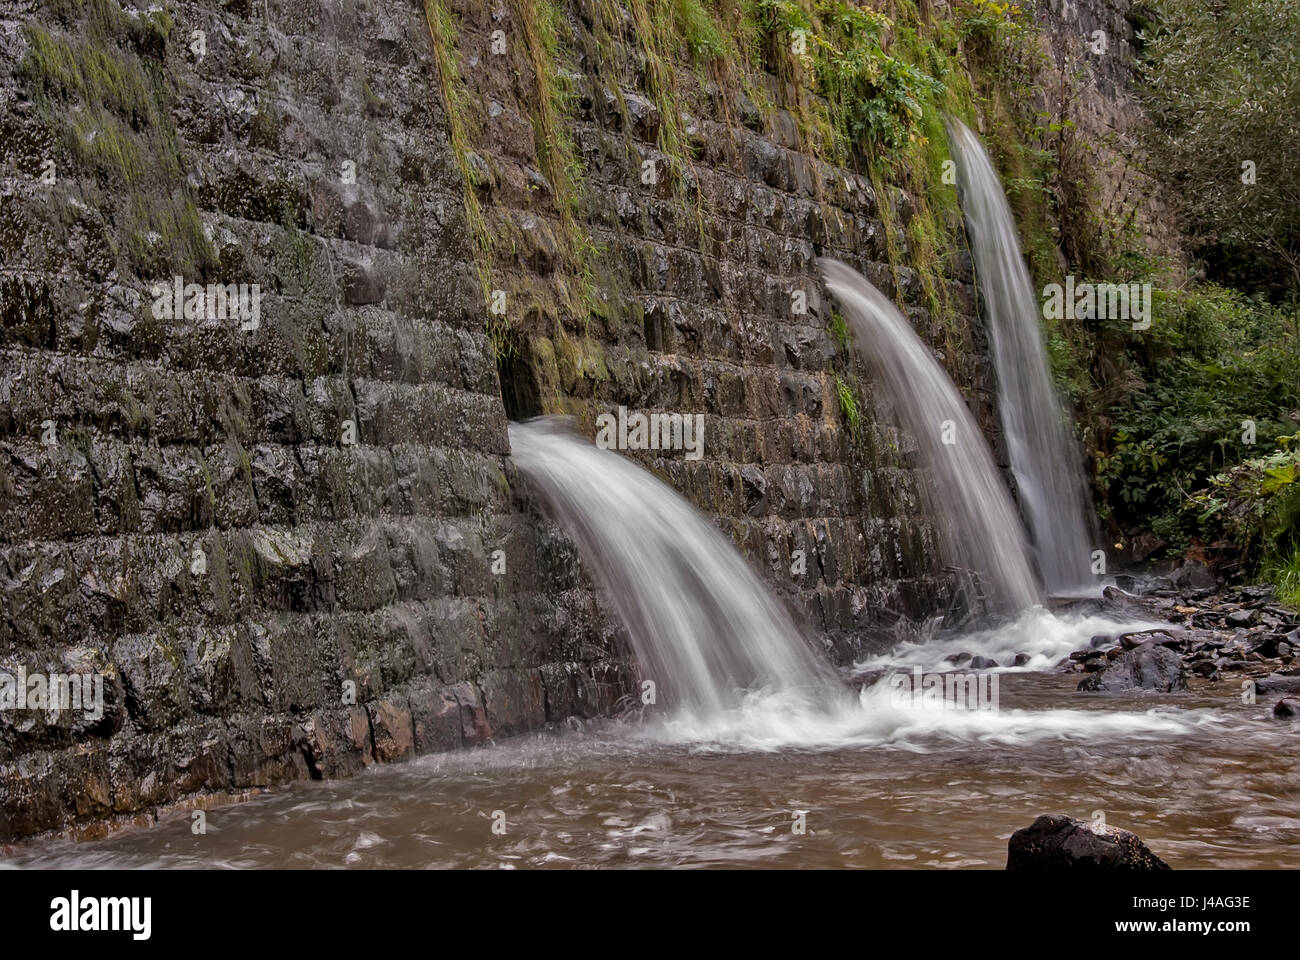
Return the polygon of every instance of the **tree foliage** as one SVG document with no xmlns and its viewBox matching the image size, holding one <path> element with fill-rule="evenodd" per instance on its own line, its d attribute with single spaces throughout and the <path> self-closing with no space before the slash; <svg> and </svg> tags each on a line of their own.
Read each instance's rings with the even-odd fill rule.
<svg viewBox="0 0 1300 960">
<path fill-rule="evenodd" d="M 1290 0 L 1151 0 L 1147 8 L 1149 17 L 1142 31 L 1146 106 L 1155 122 L 1151 141 L 1158 169 L 1179 196 L 1193 248 L 1205 257 L 1210 276 L 1276 295 L 1300 291 L 1300 3 Z"/>
</svg>

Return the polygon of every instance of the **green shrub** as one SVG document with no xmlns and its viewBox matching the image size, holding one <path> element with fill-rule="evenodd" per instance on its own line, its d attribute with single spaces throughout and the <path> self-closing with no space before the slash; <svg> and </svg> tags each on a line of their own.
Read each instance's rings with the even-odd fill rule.
<svg viewBox="0 0 1300 960">
<path fill-rule="evenodd" d="M 1295 431 L 1291 413 L 1300 406 L 1300 339 L 1297 335 L 1298 308 L 1281 308 L 1212 286 L 1201 291 L 1156 294 L 1151 328 L 1138 335 L 1116 321 L 1103 323 L 1100 350 L 1109 353 L 1105 360 L 1119 369 L 1112 381 L 1127 384 L 1127 393 L 1110 405 L 1107 415 L 1111 428 L 1098 447 L 1096 469 L 1104 513 L 1122 529 L 1137 527 L 1152 529 L 1175 550 L 1200 532 L 1196 517 L 1182 508 L 1215 475 L 1249 459 L 1281 435 Z M 1253 423 L 1255 445 L 1251 445 L 1247 421 Z"/>
<path fill-rule="evenodd" d="M 1210 478 L 1206 488 L 1191 498 L 1188 507 L 1199 511 L 1199 522 L 1208 530 L 1222 534 L 1243 550 L 1247 571 L 1253 572 L 1261 566 L 1287 590 L 1300 586 L 1295 581 L 1297 554 L 1300 549 L 1300 431 L 1293 435 L 1278 437 L 1276 450 L 1264 456 L 1250 459 Z"/>
</svg>

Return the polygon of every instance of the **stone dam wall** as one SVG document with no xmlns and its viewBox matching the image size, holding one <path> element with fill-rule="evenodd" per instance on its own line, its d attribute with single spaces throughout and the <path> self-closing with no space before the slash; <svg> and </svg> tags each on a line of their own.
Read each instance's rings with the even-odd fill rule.
<svg viewBox="0 0 1300 960">
<path fill-rule="evenodd" d="M 508 292 L 508 349 L 500 358 L 489 335 L 479 254 L 427 9 L 409 0 L 171 2 L 165 9 L 91 0 L 0 5 L 0 671 L 104 675 L 103 715 L 0 713 L 0 841 L 58 829 L 91 836 L 110 822 L 149 822 L 155 811 L 300 779 L 349 775 L 365 767 L 617 711 L 640 687 L 620 626 L 606 615 L 568 539 L 541 515 L 510 464 L 507 419 L 564 412 L 589 431 L 595 415 L 617 409 L 705 413 L 704 457 L 641 454 L 644 464 L 710 516 L 810 627 L 810 639 L 842 663 L 882 642 L 890 627 L 944 611 L 955 590 L 950 575 L 934 568 L 908 443 L 863 381 L 863 428 L 855 437 L 837 399 L 836 373 L 853 368 L 833 336 L 814 258 L 840 257 L 892 292 L 945 361 L 996 444 L 993 388 L 967 258 L 954 251 L 947 280 L 960 323 L 945 330 L 924 308 L 915 272 L 889 260 L 887 224 L 907 218 L 912 198 L 802 152 L 796 119 L 780 108 L 761 120 L 740 90 L 705 81 L 689 103 L 689 192 L 667 177 L 644 184 L 645 161 L 669 170 L 634 17 L 601 19 L 592 0 L 563 8 L 574 39 L 570 132 L 585 175 L 577 221 L 594 242 L 595 308 L 577 311 L 564 238 L 573 225 L 539 155 L 539 68 L 523 4 L 452 2 L 460 73 L 474 120 L 472 190 L 490 232 L 510 239 L 490 278 Z M 258 284 L 258 318 L 158 317 L 158 290 L 181 283 Z M 489 52 L 496 30 L 509 39 L 503 55 Z"/>
</svg>

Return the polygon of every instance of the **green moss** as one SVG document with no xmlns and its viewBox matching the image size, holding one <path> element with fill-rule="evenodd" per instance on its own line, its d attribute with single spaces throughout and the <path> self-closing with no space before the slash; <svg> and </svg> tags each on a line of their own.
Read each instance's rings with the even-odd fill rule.
<svg viewBox="0 0 1300 960">
<path fill-rule="evenodd" d="M 460 55 L 456 45 L 457 28 L 446 0 L 425 0 L 424 5 L 452 149 L 462 176 L 464 209 L 474 247 L 475 259 L 486 305 L 490 296 L 493 240 L 475 189 L 479 186 L 479 176 L 471 162 L 473 134 L 477 133 L 469 96 L 460 75 Z"/>
<path fill-rule="evenodd" d="M 847 354 L 852 352 L 852 338 L 846 322 L 837 308 L 832 307 L 831 314 L 831 333 L 840 350 Z"/>
<path fill-rule="evenodd" d="M 722 27 L 714 18 L 713 13 L 699 0 L 673 0 L 673 18 L 692 55 L 699 61 L 713 61 L 728 56 L 734 49 Z"/>
<path fill-rule="evenodd" d="M 56 4 L 56 16 L 73 30 L 65 37 L 32 22 L 23 27 L 29 47 L 19 72 L 46 125 L 63 141 L 78 166 L 105 187 L 117 207 L 117 250 L 138 274 L 179 272 L 198 277 L 212 268 L 216 260 L 186 187 L 175 128 L 170 119 L 169 92 L 160 65 L 173 24 L 163 10 L 132 17 L 108 0 Z"/>
<path fill-rule="evenodd" d="M 840 374 L 834 373 L 833 377 L 841 414 L 850 431 L 850 435 L 856 444 L 862 441 L 862 416 L 858 403 L 856 389 L 843 379 Z"/>
</svg>

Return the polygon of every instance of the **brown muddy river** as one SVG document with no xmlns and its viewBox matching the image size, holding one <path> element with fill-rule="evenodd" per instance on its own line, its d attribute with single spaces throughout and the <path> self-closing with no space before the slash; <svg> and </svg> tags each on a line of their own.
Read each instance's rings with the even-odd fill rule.
<svg viewBox="0 0 1300 960">
<path fill-rule="evenodd" d="M 1003 868 L 1009 834 L 1044 812 L 1063 812 L 1086 820 L 1102 810 L 1108 823 L 1133 830 L 1174 868 L 1300 868 L 1300 731 L 1268 717 L 1270 703 L 1241 704 L 1239 683 L 1222 683 L 1152 699 L 1104 700 L 1075 693 L 1078 675 L 1010 673 L 1001 675 L 999 710 L 957 712 L 891 705 L 878 695 L 857 700 L 833 717 L 805 717 L 760 699 L 734 718 L 713 725 L 609 722 L 371 770 L 352 780 L 295 784 L 207 812 L 207 834 L 194 835 L 189 813 L 175 813 L 148 829 L 131 829 L 96 842 L 55 841 L 10 850 L 6 865 L 25 867 L 520 868 L 562 867 Z"/>
</svg>

